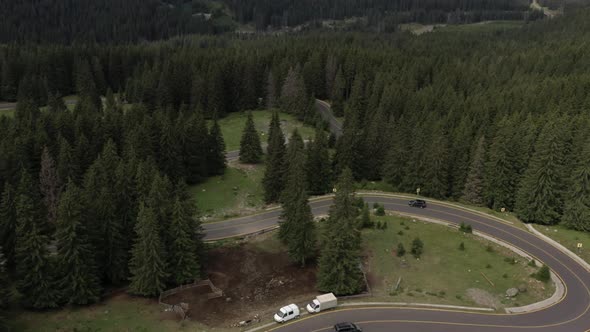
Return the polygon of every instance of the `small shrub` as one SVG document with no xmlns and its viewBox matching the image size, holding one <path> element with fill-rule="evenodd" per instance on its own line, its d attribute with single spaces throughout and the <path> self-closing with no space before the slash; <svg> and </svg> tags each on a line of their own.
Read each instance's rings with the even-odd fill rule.
<svg viewBox="0 0 590 332">
<path fill-rule="evenodd" d="M 376 211 L 375 214 L 378 216 L 384 216 L 385 214 L 385 210 L 383 206 L 379 206 Z"/>
<path fill-rule="evenodd" d="M 373 204 L 373 209 L 376 209 L 380 206 L 379 203 L 375 202 Z"/>
<path fill-rule="evenodd" d="M 490 245 L 487 245 L 486 247 L 486 251 L 490 253 L 493 253 L 494 252 L 494 248 Z"/>
<path fill-rule="evenodd" d="M 487 265 L 486 263 L 486 268 L 489 269 L 493 267 L 488 263 Z"/>
<path fill-rule="evenodd" d="M 508 274 L 506 273 L 505 273 L 501 276 L 505 279 L 509 278 L 508 277 Z"/>
<path fill-rule="evenodd" d="M 415 291 L 419 293 L 422 293 L 422 289 L 420 288 L 416 288 Z"/>
<path fill-rule="evenodd" d="M 405 223 L 402 219 L 402 221 L 400 221 L 400 225 L 403 226 L 405 225 Z"/>
<path fill-rule="evenodd" d="M 440 297 L 444 297 L 446 296 L 446 292 L 443 290 L 442 290 L 438 292 L 438 296 Z"/>
<path fill-rule="evenodd" d="M 506 262 L 510 264 L 511 265 L 515 265 L 517 263 L 516 259 L 507 257 L 503 260 Z"/>
<path fill-rule="evenodd" d="M 405 226 L 404 230 L 405 229 L 406 230 L 410 230 L 410 227 L 409 226 Z"/>
<path fill-rule="evenodd" d="M 463 242 L 461 242 L 458 249 L 461 251 L 465 251 L 465 246 Z"/>
<path fill-rule="evenodd" d="M 464 233 L 473 233 L 472 226 L 463 222 L 460 225 L 459 230 Z"/>
<path fill-rule="evenodd" d="M 382 229 L 385 230 L 388 228 L 388 224 L 385 220 L 382 224 Z"/>
<path fill-rule="evenodd" d="M 538 280 L 543 282 L 547 282 L 551 279 L 550 270 L 548 266 L 547 265 L 543 265 L 539 270 L 538 272 L 532 274 L 532 276 Z"/>
<path fill-rule="evenodd" d="M 397 234 L 401 236 L 405 235 L 404 234 L 404 233 L 401 229 Z"/>
<path fill-rule="evenodd" d="M 416 258 L 420 258 L 420 257 L 423 252 L 423 248 L 424 244 L 418 237 L 413 240 L 412 245 L 411 251 L 412 255 Z"/>
<path fill-rule="evenodd" d="M 536 267 L 536 262 L 533 258 L 531 261 L 529 261 L 527 265 L 531 267 Z"/>
<path fill-rule="evenodd" d="M 462 300 L 462 295 L 457 294 L 456 296 L 455 294 L 456 299 L 461 300 Z"/>
<path fill-rule="evenodd" d="M 427 295 L 432 296 L 438 296 L 437 293 L 432 292 L 428 291 L 424 293 Z"/>
<path fill-rule="evenodd" d="M 399 243 L 397 249 L 397 256 L 399 257 L 403 257 L 405 255 L 406 251 L 402 243 Z"/>
<path fill-rule="evenodd" d="M 381 229 L 382 225 L 381 227 L 381 221 L 377 221 L 375 225 L 376 230 L 377 229 Z"/>
</svg>

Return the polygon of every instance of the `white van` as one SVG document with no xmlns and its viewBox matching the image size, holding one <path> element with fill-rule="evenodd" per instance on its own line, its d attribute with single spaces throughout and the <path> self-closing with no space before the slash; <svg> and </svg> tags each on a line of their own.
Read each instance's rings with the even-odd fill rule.
<svg viewBox="0 0 590 332">
<path fill-rule="evenodd" d="M 282 323 L 290 320 L 296 318 L 298 318 L 300 315 L 299 307 L 298 306 L 294 304 L 290 304 L 290 305 L 282 307 L 274 316 L 274 320 L 279 323 Z"/>
</svg>

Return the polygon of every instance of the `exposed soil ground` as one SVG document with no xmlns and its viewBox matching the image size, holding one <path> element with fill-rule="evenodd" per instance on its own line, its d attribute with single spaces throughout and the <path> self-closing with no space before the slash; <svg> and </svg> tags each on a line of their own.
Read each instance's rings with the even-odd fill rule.
<svg viewBox="0 0 590 332">
<path fill-rule="evenodd" d="M 315 289 L 316 281 L 315 266 L 310 266 L 303 269 L 291 263 L 284 253 L 272 252 L 261 250 L 250 244 L 241 244 L 236 246 L 215 249 L 210 252 L 208 275 L 213 284 L 224 292 L 224 297 L 210 300 L 206 299 L 207 288 L 198 288 L 174 295 L 166 298 L 166 302 L 172 304 L 183 302 L 190 303 L 189 315 L 191 319 L 213 327 L 229 327 L 241 321 L 251 320 L 257 317 L 267 320 L 281 307 L 290 303 L 304 304 L 318 294 Z"/>
</svg>

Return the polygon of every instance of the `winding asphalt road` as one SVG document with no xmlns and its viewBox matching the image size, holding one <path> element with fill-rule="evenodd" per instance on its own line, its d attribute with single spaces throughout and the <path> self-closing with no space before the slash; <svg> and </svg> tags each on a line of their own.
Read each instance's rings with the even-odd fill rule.
<svg viewBox="0 0 590 332">
<path fill-rule="evenodd" d="M 335 323 L 345 321 L 354 321 L 366 332 L 388 332 L 392 331 L 415 332 L 435 331 L 440 332 L 536 331 L 551 332 L 581 332 L 590 331 L 590 271 L 563 252 L 535 235 L 508 223 L 484 214 L 449 205 L 430 202 L 428 208 L 420 209 L 409 207 L 406 199 L 382 194 L 359 194 L 370 204 L 377 202 L 383 204 L 387 210 L 442 220 L 454 224 L 466 223 L 472 225 L 474 229 L 508 243 L 526 252 L 537 260 L 548 265 L 563 282 L 565 286 L 565 295 L 558 303 L 537 311 L 519 314 L 484 313 L 455 310 L 397 307 L 370 307 L 341 309 L 310 316 L 268 330 L 284 332 L 319 331 L 330 331 Z M 210 241 L 256 233 L 277 227 L 280 209 L 276 208 L 259 214 L 204 225 L 205 239 Z M 313 215 L 326 215 L 332 203 L 331 196 L 310 201 Z"/>
</svg>

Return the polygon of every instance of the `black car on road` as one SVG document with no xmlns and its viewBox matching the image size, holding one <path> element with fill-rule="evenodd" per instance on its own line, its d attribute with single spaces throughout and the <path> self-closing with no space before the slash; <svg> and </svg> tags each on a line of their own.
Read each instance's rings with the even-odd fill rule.
<svg viewBox="0 0 590 332">
<path fill-rule="evenodd" d="M 334 330 L 337 332 L 362 332 L 362 329 L 355 324 L 354 323 L 346 322 L 342 322 L 344 323 L 339 323 L 335 325 L 334 326 Z"/>
<path fill-rule="evenodd" d="M 426 208 L 427 206 L 426 201 L 418 199 L 416 200 L 412 200 L 408 202 L 409 206 L 413 207 Z"/>
</svg>

